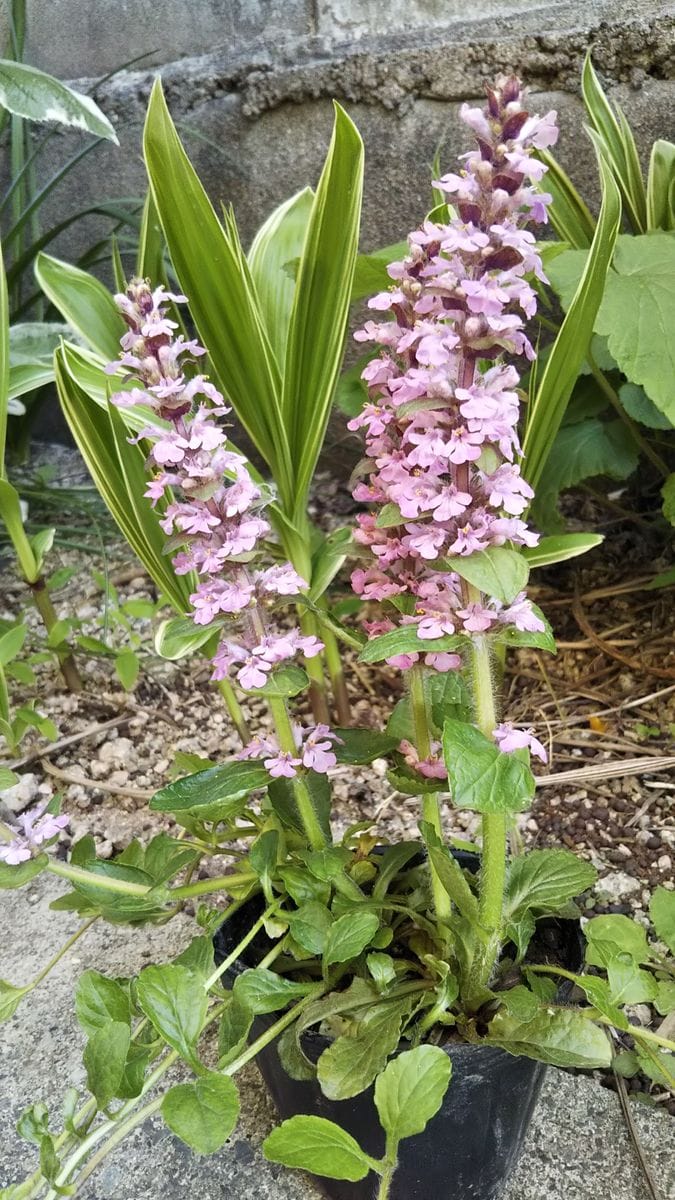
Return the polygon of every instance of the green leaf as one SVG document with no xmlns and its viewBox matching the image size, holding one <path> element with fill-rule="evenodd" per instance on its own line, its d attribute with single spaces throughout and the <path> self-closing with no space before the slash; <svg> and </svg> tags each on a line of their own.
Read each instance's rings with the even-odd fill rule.
<svg viewBox="0 0 675 1200">
<path fill-rule="evenodd" d="M 217 626 L 209 625 L 196 625 L 192 617 L 176 616 L 163 621 L 159 626 L 155 635 L 154 644 L 156 652 L 159 656 L 170 661 L 177 661 L 199 649 L 215 634 Z"/>
<path fill-rule="evenodd" d="M 650 902 L 650 917 L 659 940 L 665 943 L 671 953 L 675 956 L 675 893 L 660 886 L 655 889 Z"/>
<path fill-rule="evenodd" d="M 649 398 L 642 387 L 632 383 L 626 383 L 617 390 L 623 407 L 632 419 L 651 429 L 662 430 L 669 430 L 673 428 L 673 422 L 659 410 Z"/>
<path fill-rule="evenodd" d="M 338 1037 L 320 1056 L 317 1066 L 317 1075 L 323 1094 L 331 1100 L 347 1099 L 364 1091 L 384 1068 L 388 1058 L 398 1048 L 402 1019 L 411 1006 L 411 999 L 381 1002 L 365 1010 L 357 1032 Z"/>
<path fill-rule="evenodd" d="M 313 204 L 314 193 L 308 186 L 290 198 L 275 209 L 256 233 L 247 257 L 267 332 L 279 365 L 283 367 L 295 288 L 295 278 L 286 270 L 287 264 L 301 258 Z"/>
<path fill-rule="evenodd" d="M 597 418 L 591 418 L 560 429 L 547 460 L 546 473 L 541 485 L 533 510 L 550 524 L 559 492 L 598 475 L 606 475 L 614 479 L 625 479 L 638 468 L 639 450 L 630 432 L 620 419 L 604 422 Z"/>
<path fill-rule="evenodd" d="M 117 1094 L 122 1080 L 131 1038 L 130 1027 L 126 1022 L 109 1021 L 104 1025 L 100 1026 L 90 1037 L 83 1053 L 83 1060 L 87 1075 L 87 1086 L 95 1098 L 99 1109 L 105 1109 Z"/>
<path fill-rule="evenodd" d="M 342 744 L 336 744 L 334 748 L 338 763 L 345 764 L 367 764 L 384 757 L 397 747 L 400 739 L 371 729 L 347 728 L 337 728 L 332 731 L 340 737 Z"/>
<path fill-rule="evenodd" d="M 16 866 L 12 866 L 0 861 L 0 890 L 9 890 L 21 887 L 33 879 L 45 869 L 49 861 L 47 854 L 41 854 Z"/>
<path fill-rule="evenodd" d="M 530 851 L 515 858 L 509 865 L 505 890 L 505 910 L 509 918 L 517 919 L 530 909 L 540 915 L 560 912 L 568 902 L 593 885 L 597 877 L 595 868 L 570 851 L 561 849 Z"/>
<path fill-rule="evenodd" d="M 668 476 L 661 489 L 661 495 L 663 499 L 663 512 L 665 517 L 671 525 L 675 525 L 675 472 Z"/>
<path fill-rule="evenodd" d="M 261 764 L 254 761 L 231 762 L 207 769 L 174 781 L 158 791 L 152 798 L 149 806 L 153 811 L 170 812 L 180 812 L 192 810 L 209 820 L 207 813 L 209 809 L 226 801 L 236 803 L 252 791 L 265 786 L 269 779 L 267 772 Z"/>
<path fill-rule="evenodd" d="M 284 500 L 290 508 L 294 497 L 290 453 L 286 432 L 281 417 L 281 375 L 264 323 L 254 284 L 231 213 L 225 216 L 225 229 L 219 221 L 205 191 L 184 150 L 170 116 L 158 79 L 150 97 L 144 134 L 144 153 L 152 194 L 177 276 L 190 304 L 190 310 L 200 336 L 209 353 L 213 381 L 231 401 L 239 419 L 270 468 Z"/>
<path fill-rule="evenodd" d="M 358 245 L 363 181 L 363 143 L 356 127 L 341 106 L 334 103 L 335 118 L 332 139 L 313 202 L 296 283 L 283 372 L 282 410 L 293 462 L 295 485 L 295 504 L 292 510 L 297 521 L 305 520 L 307 495 L 324 438 L 343 355 Z"/>
<path fill-rule="evenodd" d="M 639 237 L 623 236 L 619 238 L 611 270 L 608 275 L 605 295 L 595 325 L 597 332 L 606 335 L 610 352 L 629 381 L 641 385 L 659 410 L 675 425 L 675 396 L 671 384 L 675 366 L 675 350 L 672 343 L 671 331 L 675 322 L 675 234 L 657 231 Z"/>
<path fill-rule="evenodd" d="M 254 1014 L 265 1014 L 283 1009 L 294 1000 L 304 997 L 314 989 L 312 984 L 301 983 L 285 978 L 266 968 L 259 967 L 245 971 L 237 977 L 233 990 L 234 1000 Z"/>
<path fill-rule="evenodd" d="M 375 293 L 388 289 L 392 284 L 392 280 L 387 271 L 387 266 L 394 261 L 400 261 L 409 254 L 409 246 L 407 241 L 401 241 L 381 248 L 368 254 L 362 254 L 357 257 L 354 277 L 352 297 L 353 301 L 369 297 Z"/>
<path fill-rule="evenodd" d="M 120 983 L 93 970 L 86 970 L 78 981 L 75 998 L 75 1006 L 78 1022 L 88 1035 L 92 1035 L 100 1029 L 108 1026 L 110 1022 L 130 1025 L 131 1009 L 128 993 Z"/>
<path fill-rule="evenodd" d="M 14 985 L 7 981 L 0 979 L 0 1023 L 11 1018 L 18 1007 L 24 995 L 27 995 L 32 989 L 33 985 L 31 984 L 22 987 Z"/>
<path fill-rule="evenodd" d="M 514 626 L 507 625 L 493 635 L 495 642 L 512 647 L 528 646 L 537 648 L 556 655 L 557 651 L 556 642 L 550 626 L 540 609 L 535 605 L 531 605 L 532 610 L 544 625 L 544 629 L 536 631 L 518 629 Z"/>
<path fill-rule="evenodd" d="M 501 601 L 509 605 L 522 590 L 526 587 L 529 575 L 529 564 L 520 552 L 503 547 L 492 548 L 465 556 L 457 556 L 446 559 L 446 566 L 482 592 Z"/>
<path fill-rule="evenodd" d="M 604 536 L 599 534 L 571 533 L 546 537 L 542 538 L 536 547 L 522 549 L 522 554 L 531 569 L 565 561 L 586 553 L 600 544 L 604 541 Z"/>
<path fill-rule="evenodd" d="M 186 967 L 195 974 L 206 978 L 213 972 L 214 962 L 214 950 L 212 938 L 207 935 L 199 935 L 194 937 L 185 949 L 173 960 L 178 964 Z"/>
<path fill-rule="evenodd" d="M 116 133 L 109 121 L 90 96 L 77 92 L 56 78 L 22 62 L 11 60 L 0 60 L 0 106 L 21 117 L 36 122 L 53 122 L 89 132 L 119 145 Z"/>
<path fill-rule="evenodd" d="M 290 665 L 279 669 L 270 673 L 265 684 L 261 687 L 253 689 L 247 694 L 254 696 L 260 695 L 285 699 L 296 696 L 305 691 L 309 684 L 308 674 L 298 666 Z"/>
<path fill-rule="evenodd" d="M 326 906 L 316 901 L 310 901 L 299 908 L 295 913 L 285 914 L 293 938 L 304 949 L 315 955 L 322 955 L 326 948 L 329 932 L 334 918 Z"/>
<path fill-rule="evenodd" d="M 586 355 L 598 309 L 602 300 L 607 270 L 612 257 L 621 219 L 621 203 L 619 191 L 607 166 L 599 158 L 599 166 L 603 195 L 601 210 L 584 270 L 562 325 L 549 354 L 529 405 L 523 447 L 525 456 L 524 475 L 536 492 L 548 468 L 549 453 L 560 428 L 571 393 Z M 559 256 L 551 266 L 552 270 L 564 256 Z"/>
<path fill-rule="evenodd" d="M 584 926 L 584 935 L 587 941 L 586 954 L 586 962 L 590 965 L 605 967 L 621 955 L 627 956 L 636 963 L 649 961 L 650 955 L 645 929 L 627 916 L 620 914 L 592 917 Z"/>
<path fill-rule="evenodd" d="M 183 966 L 175 964 L 147 966 L 139 975 L 137 987 L 138 1002 L 142 1010 L 165 1040 L 170 1045 L 197 1070 L 202 1069 L 196 1054 L 196 1045 L 203 1026 L 208 1006 L 208 998 L 201 979 Z"/>
<path fill-rule="evenodd" d="M 534 779 L 527 760 L 517 751 L 510 753 L 501 752 L 494 742 L 484 736 L 479 730 L 469 723 L 447 719 L 443 730 L 443 747 L 453 805 L 458 808 L 465 808 L 484 813 L 513 813 L 527 810 L 534 795 Z"/>
<path fill-rule="evenodd" d="M 545 191 L 552 195 L 553 201 L 548 210 L 550 221 L 558 236 L 569 245 L 580 248 L 589 248 L 595 229 L 595 222 L 587 206 L 578 193 L 569 177 L 554 157 L 547 150 L 539 150 L 535 154 L 548 168 L 543 187 Z"/>
<path fill-rule="evenodd" d="M 219 1149 L 235 1129 L 239 1114 L 239 1099 L 237 1089 L 231 1078 L 211 1072 L 192 1083 L 174 1085 L 164 1096 L 161 1106 L 162 1116 L 172 1132 L 198 1154 L 209 1154 Z"/>
<path fill-rule="evenodd" d="M 268 1135 L 263 1144 L 263 1153 L 268 1160 L 280 1163 L 289 1168 L 299 1168 L 320 1176 L 357 1182 L 367 1176 L 373 1165 L 373 1160 L 365 1154 L 352 1136 L 333 1122 L 321 1117 L 298 1115 L 285 1121 Z"/>
<path fill-rule="evenodd" d="M 660 139 L 653 143 L 650 158 L 647 186 L 647 225 L 650 230 L 658 229 L 672 230 L 675 226 L 675 145 L 670 142 Z"/>
<path fill-rule="evenodd" d="M 353 911 L 340 917 L 329 927 L 323 958 L 326 968 L 333 964 L 347 962 L 358 957 L 370 943 L 379 926 L 379 918 L 373 913 Z"/>
<path fill-rule="evenodd" d="M 421 1133 L 440 1108 L 451 1079 L 452 1065 L 449 1055 L 438 1046 L 422 1045 L 411 1050 L 403 1052 L 388 1064 L 375 1083 L 375 1104 L 383 1127 L 388 1136 L 395 1144 L 402 1139 Z"/>
<path fill-rule="evenodd" d="M 146 482 L 145 452 L 140 445 L 130 445 L 127 440 L 128 429 L 118 411 L 111 406 L 100 407 L 78 381 L 81 359 L 71 347 L 63 345 L 55 356 L 56 382 L 62 409 L 74 438 L 101 495 L 122 534 L 157 586 L 177 611 L 184 613 L 189 606 L 189 593 L 194 589 L 190 576 L 176 576 L 165 554 L 166 537 L 158 524 L 165 510 L 161 502 L 153 509 L 143 494 Z"/>
<path fill-rule="evenodd" d="M 298 906 L 315 900 L 327 905 L 331 891 L 330 883 L 319 880 L 303 868 L 292 865 L 287 865 L 279 868 L 279 875 L 289 895 Z"/>
<path fill-rule="evenodd" d="M 25 530 L 19 494 L 16 490 L 6 479 L 0 478 L 0 520 L 4 525 L 13 547 L 21 572 L 28 583 L 33 583 L 38 579 L 39 573 L 33 550 Z M 2 405 L 0 401 L 0 424 L 2 416 Z"/>
<path fill-rule="evenodd" d="M 23 1111 L 17 1122 L 17 1131 L 21 1138 L 39 1146 L 43 1138 L 48 1132 L 48 1109 L 44 1103 L 38 1102 Z"/>
<path fill-rule="evenodd" d="M 127 691 L 131 691 L 136 683 L 140 669 L 140 661 L 138 655 L 133 651 L 128 649 L 119 653 L 115 659 L 115 671 L 123 687 Z"/>
<path fill-rule="evenodd" d="M 475 922 L 478 916 L 478 902 L 471 889 L 462 869 L 450 852 L 443 844 L 431 823 L 422 821 L 419 827 L 424 839 L 428 855 L 437 876 L 446 892 L 464 917 Z"/>
<path fill-rule="evenodd" d="M 233 996 L 226 1008 L 220 1021 L 218 1039 L 219 1067 L 223 1068 L 231 1063 L 245 1047 L 246 1043 L 254 1017 L 253 1011 L 244 1004 L 240 1002 Z"/>
<path fill-rule="evenodd" d="M 299 812 L 292 781 L 285 778 L 272 779 L 268 776 L 268 797 L 273 810 L 285 827 L 304 836 L 304 824 Z M 308 771 L 304 781 L 309 793 L 318 820 L 327 840 L 331 838 L 330 829 L 331 791 L 329 780 L 325 774 Z"/>
<path fill-rule="evenodd" d="M 611 1060 L 610 1044 L 604 1031 L 579 1012 L 572 1009 L 551 1009 L 542 1010 L 535 1018 L 523 1022 L 501 1009 L 489 1024 L 487 1041 L 492 1045 L 496 1045 L 516 1056 L 522 1055 L 560 1067 L 586 1069 L 609 1067 Z"/>
<path fill-rule="evenodd" d="M 591 122 L 594 144 L 609 165 L 621 193 L 626 213 L 636 233 L 644 232 L 647 218 L 646 197 L 640 163 L 634 138 L 624 114 L 616 101 L 613 107 L 604 92 L 591 61 L 590 49 L 586 57 L 582 73 L 582 92 L 587 112 Z"/>
<path fill-rule="evenodd" d="M 369 972 L 379 992 L 385 991 L 388 987 L 396 978 L 396 972 L 394 960 L 391 956 L 385 953 L 377 952 L 373 952 L 368 955 L 366 961 Z"/>
<path fill-rule="evenodd" d="M 15 624 L 5 631 L 0 637 L 0 666 L 7 666 L 20 652 L 24 645 L 28 630 L 26 624 Z"/>
<path fill-rule="evenodd" d="M 665 1016 L 675 1011 L 675 980 L 662 980 L 658 982 L 654 999 L 654 1005 L 657 1011 L 660 1015 Z"/>
<path fill-rule="evenodd" d="M 111 294 L 94 276 L 73 265 L 41 252 L 35 260 L 35 274 L 40 287 L 51 302 L 61 313 L 67 322 L 105 362 L 117 359 L 121 353 L 120 339 L 127 328 Z"/>
<path fill-rule="evenodd" d="M 422 653 L 446 650 L 458 650 L 467 645 L 467 638 L 461 635 L 450 635 L 432 639 L 419 639 L 416 626 L 403 626 L 373 638 L 367 642 L 359 656 L 359 660 L 366 663 L 378 662 L 405 653 Z"/>
</svg>

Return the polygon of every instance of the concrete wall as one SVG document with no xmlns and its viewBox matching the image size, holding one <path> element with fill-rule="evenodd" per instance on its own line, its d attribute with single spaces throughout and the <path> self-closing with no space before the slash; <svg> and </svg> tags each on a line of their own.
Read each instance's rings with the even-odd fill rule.
<svg viewBox="0 0 675 1200">
<path fill-rule="evenodd" d="M 559 157 L 591 201 L 597 192 L 593 150 L 580 128 L 579 72 L 588 46 L 606 86 L 625 108 L 644 153 L 656 136 L 675 138 L 673 79 L 675 11 L 672 4 L 643 0 L 482 0 L 475 8 L 457 0 L 28 0 L 30 58 L 34 63 L 87 87 L 133 55 L 155 51 L 150 59 L 96 87 L 94 95 L 117 126 L 122 148 L 103 146 L 90 155 L 61 191 L 60 206 L 118 195 L 142 194 L 145 185 L 139 142 L 146 103 L 155 73 L 161 71 L 169 105 L 199 172 L 214 200 L 234 203 L 242 232 L 248 239 L 273 205 L 318 176 L 330 131 L 332 97 L 344 103 L 362 131 L 366 147 L 366 180 L 362 245 L 367 249 L 398 239 L 420 220 L 429 203 L 429 165 L 440 142 L 445 169 L 467 144 L 457 116 L 461 100 L 481 96 L 484 83 L 500 71 L 515 70 L 531 85 L 534 109 L 558 108 L 561 127 Z M 49 144 L 53 162 L 71 152 L 79 138 L 59 133 Z M 76 251 L 72 235 L 60 244 L 64 254 Z"/>
</svg>

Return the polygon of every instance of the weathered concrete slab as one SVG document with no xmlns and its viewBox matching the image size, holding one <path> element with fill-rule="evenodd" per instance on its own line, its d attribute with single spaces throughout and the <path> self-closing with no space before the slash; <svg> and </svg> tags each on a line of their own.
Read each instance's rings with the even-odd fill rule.
<svg viewBox="0 0 675 1200">
<path fill-rule="evenodd" d="M 191 935 L 191 921 L 182 917 L 167 927 L 135 931 L 96 924 L 54 971 L 48 980 L 0 1031 L 0 1189 L 35 1169 L 35 1149 L 17 1139 L 12 1126 L 26 1104 L 43 1098 L 56 1113 L 66 1086 L 84 1082 L 80 1055 L 83 1040 L 72 1014 L 72 994 L 77 975 L 89 967 L 125 975 L 178 952 Z M 273 1111 L 256 1070 L 250 1067 L 240 1078 L 243 1110 L 241 1123 L 227 1148 L 215 1156 L 198 1160 L 154 1118 L 118 1149 L 83 1187 L 82 1200 L 183 1200 L 187 1195 L 206 1200 L 318 1200 L 319 1193 L 304 1176 L 286 1173 L 265 1162 L 258 1147 L 273 1123 Z M 616 1098 L 591 1079 L 550 1070 L 523 1156 L 503 1200 L 649 1200 Z M 28 892 L 3 893 L 0 902 L 0 976 L 16 983 L 26 982 L 77 926 L 70 913 L 49 913 L 48 901 L 62 890 L 54 880 L 39 878 Z M 650 1166 L 665 1200 L 675 1197 L 675 1122 L 662 1111 L 635 1107 L 635 1118 Z"/>
</svg>

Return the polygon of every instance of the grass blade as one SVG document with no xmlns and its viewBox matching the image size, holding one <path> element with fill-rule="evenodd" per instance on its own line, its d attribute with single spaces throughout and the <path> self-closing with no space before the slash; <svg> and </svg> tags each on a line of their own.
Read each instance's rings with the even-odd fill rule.
<svg viewBox="0 0 675 1200">
<path fill-rule="evenodd" d="M 617 104 L 612 107 L 594 70 L 589 52 L 586 57 L 582 73 L 582 93 L 592 127 L 597 135 L 597 141 L 612 170 L 623 199 L 626 213 L 635 233 L 644 233 L 647 227 L 646 194 L 634 138 L 624 114 Z"/>
<path fill-rule="evenodd" d="M 551 194 L 554 202 L 547 208 L 551 224 L 562 241 L 566 242 L 573 248 L 586 249 L 590 247 L 595 229 L 595 222 L 587 206 L 574 186 L 570 178 L 554 157 L 547 150 L 539 150 L 536 155 L 547 167 L 547 173 L 542 183 L 542 190 Z"/>
</svg>

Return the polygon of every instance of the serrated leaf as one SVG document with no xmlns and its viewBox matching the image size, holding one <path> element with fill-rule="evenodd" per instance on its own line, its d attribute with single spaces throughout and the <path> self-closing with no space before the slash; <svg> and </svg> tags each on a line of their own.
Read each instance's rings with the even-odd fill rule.
<svg viewBox="0 0 675 1200">
<path fill-rule="evenodd" d="M 203 1026 L 208 1006 L 208 999 L 201 978 L 183 966 L 175 964 L 147 966 L 140 974 L 137 984 L 137 997 L 141 1009 L 164 1039 L 192 1066 L 201 1069 L 196 1052 L 196 1045 Z"/>
<path fill-rule="evenodd" d="M 521 757 L 519 752 L 507 753 L 500 751 L 494 742 L 487 738 L 474 726 L 468 723 L 448 719 L 445 723 L 443 735 L 443 747 L 453 805 L 458 808 L 465 808 L 484 813 L 516 813 L 528 808 L 534 795 L 534 779 L 527 760 Z"/>
<path fill-rule="evenodd" d="M 526 587 L 529 575 L 529 564 L 520 552 L 499 546 L 465 556 L 456 556 L 446 559 L 446 566 L 487 595 L 508 604 Z"/>
<path fill-rule="evenodd" d="M 313 954 L 320 955 L 324 953 L 326 947 L 329 930 L 333 922 L 333 917 L 326 906 L 316 901 L 310 901 L 299 908 L 295 913 L 285 914 L 293 938 L 306 950 Z"/>
<path fill-rule="evenodd" d="M 79 1023 L 87 1035 L 93 1035 L 98 1029 L 106 1027 L 111 1021 L 129 1025 L 131 1018 L 131 1008 L 128 992 L 115 980 L 107 977 L 94 970 L 86 970 L 78 981 L 75 998 L 76 1015 Z"/>
<path fill-rule="evenodd" d="M 458 650 L 466 646 L 468 639 L 461 635 L 449 635 L 432 639 L 422 639 L 417 636 L 417 626 L 403 626 L 371 639 L 366 643 L 359 656 L 360 662 L 371 663 L 382 661 L 400 654 Z"/>
<path fill-rule="evenodd" d="M 233 989 L 233 996 L 237 1002 L 254 1014 L 266 1014 L 285 1008 L 288 1004 L 309 994 L 313 989 L 313 984 L 301 983 L 285 978 L 266 968 L 258 967 L 245 971 L 237 977 Z"/>
<path fill-rule="evenodd" d="M 501 1009 L 489 1024 L 487 1041 L 515 1055 L 522 1055 L 561 1067 L 590 1069 L 609 1066 L 611 1061 L 610 1044 L 604 1031 L 574 1009 L 551 1008 L 542 1010 L 534 1019 L 522 1022 Z"/>
<path fill-rule="evenodd" d="M 236 801 L 250 792 L 265 785 L 270 779 L 262 763 L 233 761 L 178 779 L 157 792 L 150 801 L 150 808 L 155 811 L 174 812 L 193 810 L 198 813 L 205 808 L 227 801 Z"/>
<path fill-rule="evenodd" d="M 122 1079 L 130 1043 L 131 1032 L 128 1024 L 115 1021 L 109 1021 L 96 1029 L 89 1038 L 83 1054 L 83 1060 L 87 1075 L 87 1086 L 95 1098 L 99 1109 L 105 1109 L 118 1092 Z"/>
<path fill-rule="evenodd" d="M 399 1045 L 401 1025 L 404 1016 L 413 1002 L 411 997 L 404 1000 L 379 1003 L 364 1011 L 364 1015 L 358 1026 L 358 1032 L 338 1037 L 320 1056 L 317 1066 L 317 1077 L 324 1095 L 333 1100 L 347 1099 L 364 1091 L 384 1068 L 388 1058 Z"/>
<path fill-rule="evenodd" d="M 670 232 L 655 231 L 641 236 L 619 236 L 611 270 L 607 277 L 605 293 L 595 326 L 598 333 L 606 335 L 610 352 L 629 381 L 642 385 L 657 408 L 675 425 L 675 398 L 671 384 L 675 369 L 675 355 L 671 334 L 675 319 L 675 236 Z"/>
<path fill-rule="evenodd" d="M 620 956 L 627 956 L 636 963 L 649 961 L 650 953 L 644 928 L 636 922 L 622 914 L 610 914 L 591 918 L 584 926 L 584 935 L 587 941 L 586 954 L 586 962 L 590 965 L 605 967 Z"/>
<path fill-rule="evenodd" d="M 167 1092 L 162 1101 L 161 1112 L 166 1123 L 177 1136 L 198 1154 L 209 1154 L 219 1149 L 229 1137 L 236 1126 L 239 1114 L 239 1100 L 236 1086 L 230 1077 L 211 1072 L 192 1083 L 177 1084 Z"/>
<path fill-rule="evenodd" d="M 379 918 L 373 913 L 353 911 L 338 918 L 329 928 L 323 958 L 326 967 L 336 963 L 347 962 L 357 957 L 370 943 L 379 926 Z"/>
<path fill-rule="evenodd" d="M 671 953 L 675 956 L 675 892 L 660 886 L 655 889 L 650 902 L 650 916 L 658 938 L 666 944 Z"/>
<path fill-rule="evenodd" d="M 337 1124 L 322 1117 L 298 1115 L 285 1121 L 268 1135 L 263 1144 L 263 1153 L 268 1160 L 280 1163 L 286 1167 L 303 1169 L 319 1176 L 356 1182 L 366 1177 L 371 1169 L 373 1161 L 362 1150 L 354 1138 Z"/>
<path fill-rule="evenodd" d="M 335 744 L 334 749 L 338 763 L 345 764 L 367 764 L 378 758 L 386 757 L 391 751 L 397 747 L 399 739 L 388 734 L 384 734 L 376 730 L 353 728 L 336 728 L 332 731 L 341 739 L 341 743 Z"/>
<path fill-rule="evenodd" d="M 591 886 L 597 878 L 597 872 L 594 867 L 570 851 L 561 849 L 530 851 L 515 858 L 508 869 L 505 891 L 505 910 L 508 917 L 518 919 L 525 911 L 532 910 L 539 915 L 558 913 L 568 902 Z"/>
<path fill-rule="evenodd" d="M 394 1143 L 422 1132 L 440 1108 L 451 1079 L 452 1065 L 449 1055 L 439 1047 L 430 1045 L 421 1045 L 412 1050 L 403 1052 L 390 1062 L 376 1080 L 375 1089 L 375 1102 L 382 1126 Z"/>
</svg>

